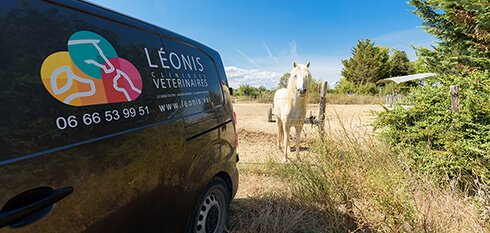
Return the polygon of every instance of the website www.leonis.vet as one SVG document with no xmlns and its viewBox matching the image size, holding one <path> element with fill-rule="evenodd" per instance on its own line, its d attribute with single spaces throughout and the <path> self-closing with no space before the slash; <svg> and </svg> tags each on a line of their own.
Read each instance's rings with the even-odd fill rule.
<svg viewBox="0 0 490 233">
<path fill-rule="evenodd" d="M 211 98 L 208 96 L 209 97 L 195 98 L 187 100 L 181 100 L 177 102 L 170 103 L 158 105 L 161 112 L 165 112 L 169 111 L 176 110 L 183 108 L 186 108 L 194 106 L 206 104 L 211 103 Z"/>
</svg>

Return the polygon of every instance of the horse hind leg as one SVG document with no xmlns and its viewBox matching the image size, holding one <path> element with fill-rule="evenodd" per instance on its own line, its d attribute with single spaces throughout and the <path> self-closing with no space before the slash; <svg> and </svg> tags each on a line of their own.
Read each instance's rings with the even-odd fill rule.
<svg viewBox="0 0 490 233">
<path fill-rule="evenodd" d="M 284 138 L 283 124 L 281 119 L 277 118 L 276 122 L 278 130 L 278 133 L 277 144 L 280 150 L 281 148 L 282 150 L 283 136 Z"/>
<path fill-rule="evenodd" d="M 296 151 L 296 155 L 298 158 L 300 147 L 300 139 L 302 130 L 302 126 L 297 126 L 295 127 L 296 131 L 296 138 L 295 143 Z"/>
<path fill-rule="evenodd" d="M 284 161 L 287 161 L 287 153 L 289 149 L 289 140 L 290 128 L 288 126 L 284 125 L 283 127 L 284 133 L 283 137 L 284 145 Z"/>
</svg>

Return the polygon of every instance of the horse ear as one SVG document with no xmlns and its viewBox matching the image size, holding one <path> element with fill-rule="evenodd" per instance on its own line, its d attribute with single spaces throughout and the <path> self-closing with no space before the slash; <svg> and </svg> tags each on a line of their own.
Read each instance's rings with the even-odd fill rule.
<svg viewBox="0 0 490 233">
<path fill-rule="evenodd" d="M 293 68 L 296 68 L 297 66 L 296 62 L 293 62 Z"/>
<path fill-rule="evenodd" d="M 310 62 L 308 62 L 306 66 L 308 69 L 310 66 Z"/>
</svg>

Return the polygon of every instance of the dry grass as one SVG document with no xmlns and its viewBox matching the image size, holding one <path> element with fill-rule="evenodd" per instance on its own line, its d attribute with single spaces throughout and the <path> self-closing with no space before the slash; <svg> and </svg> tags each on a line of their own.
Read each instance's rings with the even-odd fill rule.
<svg viewBox="0 0 490 233">
<path fill-rule="evenodd" d="M 312 204 L 296 198 L 291 192 L 290 185 L 284 177 L 279 172 L 273 163 L 269 162 L 268 164 L 240 164 L 240 189 L 231 206 L 231 213 L 229 223 L 229 232 L 251 233 L 288 232 L 348 232 L 339 228 L 335 228 L 335 223 L 329 220 L 330 218 L 328 211 Z M 351 224 L 355 221 L 350 220 Z"/>
<path fill-rule="evenodd" d="M 449 181 L 446 185 L 436 185 L 428 174 L 421 174 L 410 169 L 405 160 L 404 156 L 393 152 L 390 147 L 378 141 L 372 133 L 362 128 L 348 128 L 344 126 L 339 130 L 335 131 L 329 130 L 322 140 L 318 140 L 312 147 L 312 152 L 309 156 L 293 162 L 286 170 L 295 193 L 308 201 L 317 203 L 328 208 L 341 210 L 357 221 L 357 225 L 367 227 L 376 231 L 387 232 L 489 232 L 488 225 L 480 218 L 478 209 L 470 194 L 453 187 Z"/>
<path fill-rule="evenodd" d="M 371 105 L 380 104 L 384 104 L 385 102 L 385 97 L 381 96 L 375 96 L 357 95 L 335 94 L 328 94 L 326 98 L 328 104 L 348 104 L 346 105 L 355 104 L 367 104 Z"/>
<path fill-rule="evenodd" d="M 453 187 L 450 182 L 442 186 L 431 181 L 431 176 L 412 171 L 405 161 L 402 155 L 394 153 L 390 147 L 376 140 L 373 134 L 364 128 L 349 128 L 344 126 L 339 129 L 331 129 L 323 136 L 309 145 L 309 153 L 288 163 L 278 163 L 271 159 L 264 164 L 239 164 L 241 174 L 239 194 L 232 204 L 232 209 L 229 225 L 230 232 L 450 232 L 490 232 L 489 224 L 482 220 L 475 198 L 465 192 Z"/>
<path fill-rule="evenodd" d="M 413 203 L 417 226 L 416 230 L 424 232 L 489 232 L 488 225 L 486 229 L 484 223 L 479 217 L 479 212 L 476 207 L 475 202 L 465 193 L 447 186 L 443 188 L 433 186 L 428 182 L 421 182 L 420 186 L 415 186 L 411 198 Z"/>
<path fill-rule="evenodd" d="M 235 103 L 272 103 L 273 101 L 273 94 L 268 95 L 266 94 L 262 95 L 260 95 L 256 97 L 248 96 L 232 96 L 232 102 Z"/>
<path fill-rule="evenodd" d="M 370 105 L 385 104 L 385 96 L 354 95 L 340 94 L 327 94 L 326 100 L 328 104 L 354 105 L 362 104 L 365 105 Z M 273 103 L 273 95 L 260 95 L 256 98 L 248 96 L 232 96 L 232 102 L 237 103 Z M 309 102 L 314 104 L 319 102 L 319 96 L 312 96 Z"/>
</svg>

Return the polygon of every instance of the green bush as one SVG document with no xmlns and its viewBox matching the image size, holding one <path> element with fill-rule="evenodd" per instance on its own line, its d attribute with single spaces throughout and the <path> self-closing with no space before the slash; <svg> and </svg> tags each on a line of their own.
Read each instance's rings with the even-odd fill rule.
<svg viewBox="0 0 490 233">
<path fill-rule="evenodd" d="M 404 100 L 402 104 L 413 104 L 408 109 L 401 106 L 380 113 L 375 126 L 382 129 L 380 133 L 381 137 L 393 145 L 398 151 L 402 151 L 411 158 L 416 168 L 429 172 L 438 174 L 440 178 L 447 177 L 459 180 L 461 185 L 471 185 L 477 179 L 486 183 L 490 184 L 490 72 L 475 72 L 465 77 L 455 76 L 439 76 L 428 79 L 423 87 L 414 89 Z M 450 85 L 459 85 L 459 91 L 460 111 L 454 113 L 450 110 L 451 106 Z"/>
<path fill-rule="evenodd" d="M 338 81 L 336 86 L 335 87 L 334 92 L 338 94 L 353 94 L 370 95 L 374 95 L 378 93 L 378 88 L 375 83 L 369 82 L 368 82 L 364 84 L 357 84 L 357 85 L 343 77 Z"/>
<path fill-rule="evenodd" d="M 249 96 L 255 98 L 260 94 L 259 88 L 253 87 L 249 85 L 242 85 L 237 89 L 236 94 L 238 96 Z"/>
<path fill-rule="evenodd" d="M 337 83 L 334 90 L 336 94 L 351 94 L 355 92 L 355 88 L 354 83 L 348 81 L 346 78 L 342 77 Z"/>
</svg>

